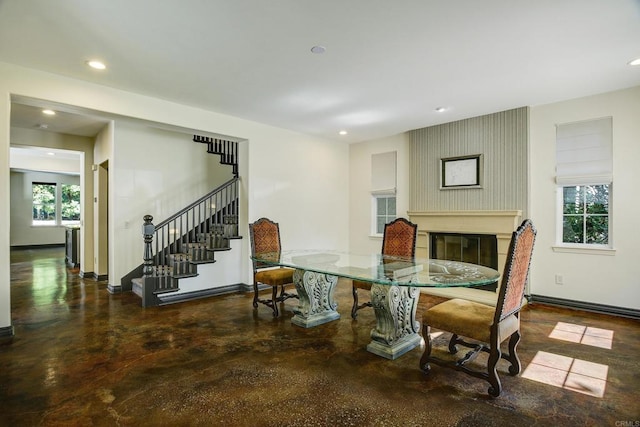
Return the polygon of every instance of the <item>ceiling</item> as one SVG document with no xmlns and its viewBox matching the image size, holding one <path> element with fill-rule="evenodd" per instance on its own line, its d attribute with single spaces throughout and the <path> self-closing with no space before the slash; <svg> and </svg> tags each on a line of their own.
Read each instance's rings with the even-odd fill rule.
<svg viewBox="0 0 640 427">
<path fill-rule="evenodd" d="M 120 0 L 98 1 L 74 0 L 0 0 L 0 61 L 7 62 L 327 138 L 355 142 L 397 134 L 404 131 L 523 106 L 532 106 L 640 85 L 640 66 L 628 66 L 628 62 L 640 56 L 640 0 L 539 0 L 535 1 L 479 0 L 277 0 Z M 39 106 L 29 105 L 12 109 L 12 125 L 26 127 L 39 125 Z M 98 72 L 85 66 L 88 59 L 101 59 L 108 69 Z M 82 126 L 101 125 L 99 118 L 89 117 L 87 125 L 76 124 L 74 132 L 89 132 Z M 311 53 L 311 47 L 320 45 L 327 50 L 321 54 Z M 55 117 L 61 127 L 75 117 Z"/>
</svg>

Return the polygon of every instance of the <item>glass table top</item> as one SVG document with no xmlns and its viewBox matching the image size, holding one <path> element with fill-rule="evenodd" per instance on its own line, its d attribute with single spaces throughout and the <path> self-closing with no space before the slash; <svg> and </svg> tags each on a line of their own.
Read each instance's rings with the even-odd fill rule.
<svg viewBox="0 0 640 427">
<path fill-rule="evenodd" d="M 264 265 L 281 266 L 327 274 L 363 281 L 387 285 L 394 285 L 424 287 L 466 287 L 479 286 L 495 282 L 500 278 L 499 271 L 483 266 L 455 261 L 432 259 L 409 258 L 385 256 L 379 254 L 365 255 L 334 251 L 318 250 L 295 250 L 282 252 L 279 257 L 274 253 L 263 254 L 259 257 L 251 257 L 256 261 Z"/>
</svg>

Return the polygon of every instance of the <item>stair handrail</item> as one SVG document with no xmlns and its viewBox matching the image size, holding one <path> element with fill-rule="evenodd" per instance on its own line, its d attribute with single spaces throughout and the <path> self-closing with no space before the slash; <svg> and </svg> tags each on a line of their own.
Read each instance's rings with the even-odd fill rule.
<svg viewBox="0 0 640 427">
<path fill-rule="evenodd" d="M 153 217 L 149 215 L 144 215 L 143 233 L 145 245 L 144 253 L 143 276 L 145 283 L 145 292 L 152 294 L 158 292 L 165 292 L 178 289 L 178 284 L 168 263 L 169 254 L 182 253 L 185 249 L 185 245 L 196 242 L 206 247 L 206 241 L 211 240 L 211 233 L 215 235 L 213 241 L 221 241 L 227 244 L 229 238 L 238 237 L 238 213 L 239 205 L 238 188 L 239 178 L 234 177 L 180 210 L 154 226 L 152 222 Z M 187 269 L 195 271 L 195 267 L 187 261 Z"/>
<path fill-rule="evenodd" d="M 239 177 L 235 177 L 230 180 L 224 183 L 218 187 L 190 204 L 159 223 L 160 224 L 155 225 L 156 230 L 164 226 L 198 205 L 209 198 L 216 193 L 228 187 L 235 182 L 239 181 Z"/>
</svg>

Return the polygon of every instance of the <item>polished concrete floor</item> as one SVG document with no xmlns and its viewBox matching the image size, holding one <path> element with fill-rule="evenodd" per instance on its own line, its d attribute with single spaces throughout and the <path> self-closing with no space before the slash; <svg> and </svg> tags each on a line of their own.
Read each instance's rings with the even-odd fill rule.
<svg viewBox="0 0 640 427">
<path fill-rule="evenodd" d="M 504 390 L 497 400 L 487 397 L 487 382 L 435 366 L 427 377 L 417 368 L 422 349 L 416 349 L 392 362 L 365 351 L 375 319 L 371 310 L 361 310 L 357 321 L 350 320 L 350 282 L 339 282 L 336 295 L 342 319 L 307 330 L 290 324 L 295 299 L 285 302 L 283 316 L 274 320 L 268 307 L 251 308 L 251 294 L 221 296 L 158 308 L 141 309 L 139 299 L 131 293 L 109 295 L 105 283 L 79 279 L 78 271 L 65 268 L 62 248 L 11 251 L 11 304 L 15 338 L 0 344 L 0 426 L 138 426 L 142 425 L 193 426 L 540 426 L 640 426 L 640 321 L 536 305 L 522 311 L 522 340 L 519 349 L 524 371 L 518 377 L 508 376 L 506 361 L 498 364 Z M 419 313 L 436 301 L 422 294 Z M 445 345 L 445 334 L 435 339 Z"/>
</svg>

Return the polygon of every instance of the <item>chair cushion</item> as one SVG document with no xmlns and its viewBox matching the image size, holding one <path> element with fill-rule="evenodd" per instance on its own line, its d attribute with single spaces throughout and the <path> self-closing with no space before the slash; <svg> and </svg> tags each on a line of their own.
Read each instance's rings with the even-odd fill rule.
<svg viewBox="0 0 640 427">
<path fill-rule="evenodd" d="M 435 306 L 424 312 L 423 317 L 423 323 L 434 328 L 454 333 L 458 335 L 488 343 L 490 342 L 491 326 L 493 323 L 495 312 L 495 307 L 471 301 L 460 299 L 452 299 Z M 498 331 L 498 342 L 501 342 L 519 329 L 519 318 L 514 314 L 506 318 L 499 324 Z"/>
<path fill-rule="evenodd" d="M 270 269 L 258 271 L 255 276 L 255 280 L 260 283 L 267 285 L 274 286 L 278 286 L 293 283 L 293 274 L 294 270 L 289 268 L 276 268 L 274 269 Z"/>
<path fill-rule="evenodd" d="M 372 283 L 363 281 L 353 280 L 353 287 L 360 289 L 371 290 Z"/>
</svg>

